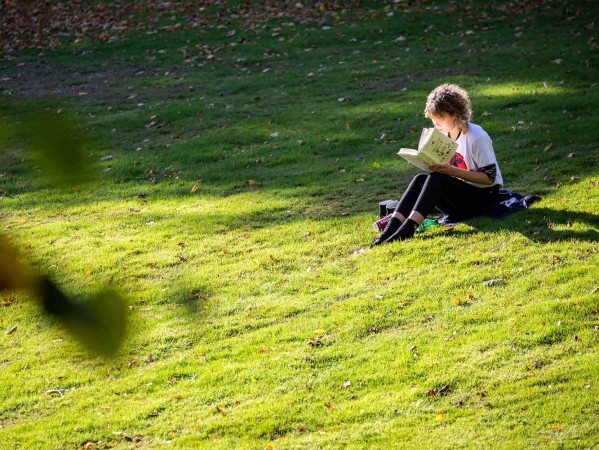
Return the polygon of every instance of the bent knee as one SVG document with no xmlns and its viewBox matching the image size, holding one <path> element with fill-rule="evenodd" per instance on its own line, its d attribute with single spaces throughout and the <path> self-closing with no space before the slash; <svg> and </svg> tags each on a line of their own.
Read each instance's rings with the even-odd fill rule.
<svg viewBox="0 0 599 450">
<path fill-rule="evenodd" d="M 432 172 L 432 173 L 428 175 L 430 181 L 428 182 L 441 182 L 450 178 L 451 178 L 451 176 L 438 172 Z"/>
<path fill-rule="evenodd" d="M 422 182 L 426 181 L 426 179 L 428 179 L 430 175 L 426 173 L 419 173 L 413 177 L 413 181 Z"/>
</svg>

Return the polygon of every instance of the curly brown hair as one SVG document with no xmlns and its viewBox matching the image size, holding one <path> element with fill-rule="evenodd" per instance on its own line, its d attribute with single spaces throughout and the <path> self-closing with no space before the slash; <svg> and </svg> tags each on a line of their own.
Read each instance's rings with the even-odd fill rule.
<svg viewBox="0 0 599 450">
<path fill-rule="evenodd" d="M 457 85 L 451 84 L 442 84 L 434 89 L 428 96 L 424 112 L 425 117 L 429 118 L 434 117 L 441 117 L 447 115 L 455 117 L 458 123 L 458 127 L 460 131 L 466 133 L 468 130 L 468 125 L 472 116 L 471 103 L 467 92 Z"/>
</svg>

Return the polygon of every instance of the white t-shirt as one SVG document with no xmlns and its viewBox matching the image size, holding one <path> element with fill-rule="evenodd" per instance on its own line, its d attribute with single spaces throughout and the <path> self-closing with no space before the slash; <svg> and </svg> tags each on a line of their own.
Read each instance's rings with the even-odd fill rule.
<svg viewBox="0 0 599 450">
<path fill-rule="evenodd" d="M 458 145 L 456 152 L 450 161 L 451 165 L 465 170 L 485 172 L 493 182 L 493 185 L 503 186 L 503 180 L 496 158 L 490 137 L 480 126 L 470 123 L 468 128 L 468 132 L 461 134 L 456 141 Z M 467 183 L 480 187 L 488 187 L 490 186 L 471 182 Z"/>
</svg>

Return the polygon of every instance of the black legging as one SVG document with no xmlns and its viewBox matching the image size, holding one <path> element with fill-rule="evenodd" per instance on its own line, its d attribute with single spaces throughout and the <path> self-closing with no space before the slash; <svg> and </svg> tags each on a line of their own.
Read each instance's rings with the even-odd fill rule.
<svg viewBox="0 0 599 450">
<path fill-rule="evenodd" d="M 443 213 L 462 220 L 479 214 L 489 205 L 498 202 L 498 196 L 499 186 L 483 187 L 478 187 L 465 182 L 457 178 L 436 172 L 429 174 L 422 173 L 415 176 L 399 202 L 395 211 L 401 213 L 406 219 L 412 211 L 416 211 L 424 217 L 428 216 L 436 206 Z"/>
</svg>

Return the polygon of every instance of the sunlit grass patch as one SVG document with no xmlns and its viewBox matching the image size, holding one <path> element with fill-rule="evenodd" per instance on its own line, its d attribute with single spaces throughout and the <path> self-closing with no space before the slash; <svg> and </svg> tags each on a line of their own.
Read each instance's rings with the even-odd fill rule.
<svg viewBox="0 0 599 450">
<path fill-rule="evenodd" d="M 16 291 L 0 295 L 0 393 L 0 442 L 12 447 L 211 448 L 336 448 L 393 447 L 470 448 L 478 446 L 587 448 L 596 442 L 597 350 L 597 150 L 595 65 L 590 6 L 564 2 L 535 9 L 510 3 L 484 6 L 466 2 L 459 13 L 436 4 L 400 2 L 353 8 L 325 9 L 307 17 L 297 6 L 298 20 L 239 9 L 237 17 L 213 18 L 214 7 L 195 18 L 179 10 L 161 18 L 168 30 L 132 33 L 127 40 L 100 43 L 90 40 L 45 52 L 16 52 L 0 64 L 10 94 L 4 93 L 0 130 L 11 129 L 30 105 L 73 117 L 86 138 L 95 184 L 58 189 L 40 177 L 46 168 L 32 164 L 15 135 L 4 141 L 0 158 L 0 232 L 22 251 L 23 260 L 51 277 L 69 294 L 85 296 L 106 285 L 126 295 L 130 324 L 126 342 L 113 360 L 90 357 L 63 327 L 43 315 L 32 297 Z M 416 145 L 421 127 L 430 126 L 422 113 L 427 92 L 441 82 L 459 82 L 471 93 L 475 122 L 490 132 L 508 189 L 544 197 L 529 209 L 500 220 L 480 218 L 451 227 L 435 227 L 405 243 L 370 249 L 379 201 L 399 197 L 416 171 L 395 155 L 400 147 Z"/>
<path fill-rule="evenodd" d="M 562 80 L 562 82 L 554 83 L 543 82 L 525 83 L 506 83 L 499 85 L 491 83 L 489 85 L 477 88 L 474 91 L 479 95 L 483 96 L 509 98 L 512 97 L 521 98 L 522 96 L 535 95 L 543 96 L 548 95 L 555 95 L 566 96 L 575 91 Z"/>
</svg>

